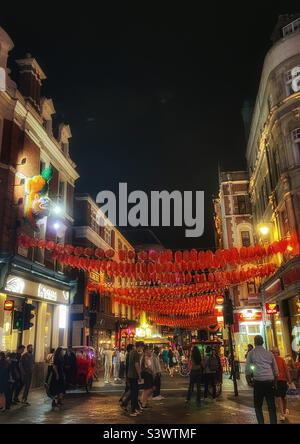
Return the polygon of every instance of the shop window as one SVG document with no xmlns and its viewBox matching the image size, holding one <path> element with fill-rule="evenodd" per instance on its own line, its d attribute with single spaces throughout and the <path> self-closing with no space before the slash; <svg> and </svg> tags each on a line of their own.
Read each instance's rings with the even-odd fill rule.
<svg viewBox="0 0 300 444">
<path fill-rule="evenodd" d="M 242 245 L 244 247 L 249 247 L 251 245 L 250 232 L 248 231 L 241 231 L 241 235 Z"/>
<path fill-rule="evenodd" d="M 249 335 L 253 335 L 260 334 L 260 325 L 258 324 L 251 324 L 253 325 L 248 325 L 248 333 Z"/>
</svg>

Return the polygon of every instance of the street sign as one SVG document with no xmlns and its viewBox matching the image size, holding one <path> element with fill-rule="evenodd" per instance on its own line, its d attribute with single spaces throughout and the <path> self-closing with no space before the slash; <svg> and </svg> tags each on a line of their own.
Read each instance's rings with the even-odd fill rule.
<svg viewBox="0 0 300 444">
<path fill-rule="evenodd" d="M 217 295 L 215 301 L 217 305 L 223 305 L 224 301 L 224 297 L 221 295 L 218 296 Z"/>
<path fill-rule="evenodd" d="M 14 307 L 14 301 L 10 300 L 6 300 L 4 303 L 4 310 L 7 311 L 13 311 Z"/>
</svg>

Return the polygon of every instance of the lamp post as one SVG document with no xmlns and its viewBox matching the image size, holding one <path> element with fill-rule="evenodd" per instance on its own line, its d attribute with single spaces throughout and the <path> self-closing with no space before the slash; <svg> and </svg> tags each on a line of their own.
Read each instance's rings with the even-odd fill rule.
<svg viewBox="0 0 300 444">
<path fill-rule="evenodd" d="M 238 397 L 238 389 L 237 385 L 236 372 L 234 356 L 233 342 L 232 337 L 232 333 L 231 328 L 234 323 L 233 314 L 233 308 L 228 289 L 226 289 L 224 295 L 224 323 L 228 328 L 228 332 L 229 350 L 231 358 L 231 364 L 232 374 L 234 389 L 234 395 Z"/>
</svg>

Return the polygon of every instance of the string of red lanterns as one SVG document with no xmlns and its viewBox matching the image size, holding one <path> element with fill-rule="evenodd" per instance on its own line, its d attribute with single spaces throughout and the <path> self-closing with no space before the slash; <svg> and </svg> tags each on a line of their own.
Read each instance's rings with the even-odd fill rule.
<svg viewBox="0 0 300 444">
<path fill-rule="evenodd" d="M 124 272 L 128 272 L 128 269 L 134 268 L 134 272 L 153 273 L 180 272 L 184 272 L 209 269 L 224 269 L 227 265 L 234 266 L 260 260 L 278 253 L 297 252 L 298 248 L 296 237 L 292 236 L 288 239 L 277 241 L 264 245 L 259 244 L 247 247 L 224 249 L 219 249 L 214 253 L 210 250 L 197 252 L 195 249 L 183 251 L 177 251 L 173 254 L 172 250 L 166 250 L 159 252 L 152 250 L 148 252 L 144 251 L 137 253 L 132 250 L 126 252 L 122 250 L 118 250 L 118 261 L 111 260 L 115 256 L 115 252 L 112 248 L 105 251 L 101 248 L 77 247 L 70 244 L 60 244 L 53 241 L 40 240 L 21 234 L 18 238 L 18 244 L 26 248 L 34 247 L 48 250 L 60 255 L 65 254 L 74 258 L 87 258 L 91 260 L 102 259 L 110 259 L 110 262 L 116 265 L 110 267 L 120 267 L 120 271 L 124 266 Z M 127 262 L 134 260 L 138 261 L 134 263 Z"/>
</svg>

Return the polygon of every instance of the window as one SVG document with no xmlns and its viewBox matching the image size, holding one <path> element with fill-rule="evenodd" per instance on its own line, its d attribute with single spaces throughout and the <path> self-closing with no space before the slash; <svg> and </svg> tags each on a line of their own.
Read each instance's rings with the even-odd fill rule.
<svg viewBox="0 0 300 444">
<path fill-rule="evenodd" d="M 111 230 L 109 228 L 105 227 L 104 230 L 104 238 L 105 242 L 109 245 L 111 245 Z"/>
<path fill-rule="evenodd" d="M 64 204 L 65 202 L 65 197 L 66 193 L 65 192 L 66 188 L 65 184 L 66 185 L 64 181 L 60 180 L 59 182 L 58 195 L 58 199 L 60 203 Z"/>
<path fill-rule="evenodd" d="M 121 248 L 123 248 L 122 243 L 120 239 L 118 239 L 118 249 L 119 251 L 123 249 Z"/>
<path fill-rule="evenodd" d="M 255 281 L 251 281 L 247 283 L 248 293 L 249 295 L 254 294 L 256 294 L 256 288 Z"/>
<path fill-rule="evenodd" d="M 251 245 L 250 232 L 248 231 L 241 231 L 241 234 L 242 246 L 247 247 Z"/>
<path fill-rule="evenodd" d="M 286 72 L 286 91 L 288 96 L 297 92 L 300 90 L 300 67 L 298 66 L 297 66 Z"/>
<path fill-rule="evenodd" d="M 292 137 L 295 148 L 295 154 L 296 160 L 299 164 L 300 162 L 300 128 L 298 128 L 292 131 Z"/>
<path fill-rule="evenodd" d="M 300 28 L 300 18 L 297 18 L 297 19 L 293 21 L 287 25 L 282 28 L 282 33 L 283 37 L 284 37 L 296 31 Z"/>
<path fill-rule="evenodd" d="M 246 196 L 242 195 L 238 196 L 237 195 L 238 207 L 238 213 L 241 214 L 245 214 L 246 212 Z"/>
</svg>

